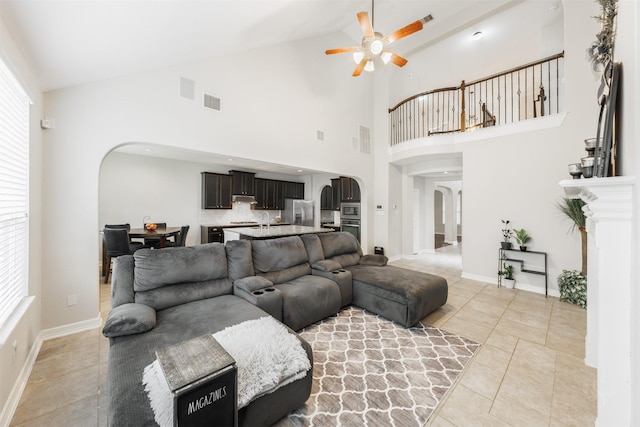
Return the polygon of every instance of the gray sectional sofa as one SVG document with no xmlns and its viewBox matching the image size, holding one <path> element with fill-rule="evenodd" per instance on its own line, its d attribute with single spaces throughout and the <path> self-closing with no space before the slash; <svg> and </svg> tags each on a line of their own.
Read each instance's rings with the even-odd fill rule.
<svg viewBox="0 0 640 427">
<path fill-rule="evenodd" d="M 206 333 L 214 333 L 241 322 L 271 315 L 294 331 L 335 314 L 344 306 L 354 304 L 409 327 L 446 302 L 447 284 L 444 278 L 386 265 L 386 257 L 374 255 L 364 255 L 356 239 L 348 233 L 335 232 L 316 235 L 294 236 L 268 240 L 243 240 L 186 247 L 169 248 L 160 250 L 143 249 L 115 260 L 112 284 L 112 308 L 102 333 L 110 338 L 108 383 L 109 387 L 109 426 L 152 426 L 156 425 L 142 382 L 143 369 L 155 360 L 155 351 Z M 312 374 L 310 369 L 306 376 L 258 398 L 239 411 L 239 426 L 270 425 L 291 411 L 303 405 L 311 393 Z M 297 336 L 312 363 L 313 355 L 309 344 Z"/>
</svg>

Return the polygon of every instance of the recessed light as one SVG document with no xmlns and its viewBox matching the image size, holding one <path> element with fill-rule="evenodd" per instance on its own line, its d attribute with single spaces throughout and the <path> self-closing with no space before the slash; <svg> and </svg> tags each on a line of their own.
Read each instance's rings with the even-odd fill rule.
<svg viewBox="0 0 640 427">
<path fill-rule="evenodd" d="M 472 36 L 473 40 L 479 40 L 483 37 L 483 33 L 480 31 L 476 31 Z"/>
<path fill-rule="evenodd" d="M 144 150 L 145 152 L 149 152 L 153 151 L 153 150 L 149 148 L 145 148 Z"/>
<path fill-rule="evenodd" d="M 444 174 L 448 174 L 448 171 L 444 171 Z"/>
<path fill-rule="evenodd" d="M 298 169 L 298 170 L 296 171 L 300 173 L 304 171 L 302 169 Z"/>
<path fill-rule="evenodd" d="M 233 162 L 235 160 L 233 158 L 229 158 L 227 159 L 229 162 Z"/>
</svg>

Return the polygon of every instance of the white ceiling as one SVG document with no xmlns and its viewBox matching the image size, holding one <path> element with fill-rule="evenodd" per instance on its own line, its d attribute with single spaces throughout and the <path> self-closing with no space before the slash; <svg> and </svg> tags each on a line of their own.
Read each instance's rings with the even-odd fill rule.
<svg viewBox="0 0 640 427">
<path fill-rule="evenodd" d="M 51 90 L 177 64 L 201 60 L 227 53 L 342 31 L 351 37 L 356 45 L 360 43 L 361 31 L 356 19 L 356 12 L 372 10 L 369 0 L 0 0 L 0 10 L 3 20 L 30 63 L 44 92 Z M 409 53 L 512 6 L 524 0 L 378 0 L 375 4 L 374 25 L 376 31 L 387 34 L 429 14 L 435 19 L 427 24 L 424 30 L 398 42 L 398 53 Z M 505 25 L 519 26 L 534 23 L 542 17 L 532 16 L 530 9 L 526 15 L 505 20 Z M 543 4 L 560 0 L 526 0 L 531 3 Z"/>
<path fill-rule="evenodd" d="M 0 15 L 20 48 L 43 91 L 47 91 L 154 69 L 163 68 L 244 50 L 343 31 L 357 46 L 361 39 L 361 31 L 355 15 L 360 11 L 371 11 L 371 2 L 367 0 L 0 0 Z M 453 35 L 473 31 L 498 14 L 504 34 L 522 33 L 546 25 L 554 16 L 548 12 L 559 6 L 561 0 L 377 0 L 375 4 L 374 27 L 376 31 L 387 34 L 429 14 L 435 19 L 425 25 L 425 29 L 394 44 L 394 51 L 410 59 L 412 54 L 434 44 L 460 43 Z M 185 160 L 202 160 L 201 153 L 168 151 L 153 147 L 153 154 L 144 144 L 134 144 L 117 151 Z M 237 167 L 293 174 L 304 174 L 312 171 L 298 171 L 284 166 L 259 164 L 236 159 Z M 212 158 L 211 163 L 229 162 L 225 159 Z"/>
</svg>

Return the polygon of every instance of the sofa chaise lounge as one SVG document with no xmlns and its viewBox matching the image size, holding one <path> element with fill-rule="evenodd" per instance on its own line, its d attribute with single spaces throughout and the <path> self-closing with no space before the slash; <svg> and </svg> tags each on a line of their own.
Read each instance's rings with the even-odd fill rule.
<svg viewBox="0 0 640 427">
<path fill-rule="evenodd" d="M 271 316 L 295 331 L 337 313 L 344 306 L 354 304 L 409 327 L 446 302 L 447 284 L 444 278 L 386 265 L 386 256 L 364 255 L 356 239 L 348 233 L 337 232 L 318 235 L 293 236 L 268 240 L 243 240 L 186 247 L 157 250 L 143 249 L 134 254 L 117 258 L 114 264 L 112 287 L 112 308 L 102 333 L 110 338 L 109 369 L 109 425 L 156 426 L 142 382 L 143 369 L 155 360 L 155 351 L 206 333 L 214 333 L 245 321 Z M 270 425 L 294 409 L 302 406 L 310 394 L 312 379 L 311 370 L 304 377 L 257 398 L 238 412 L 239 425 L 251 426 Z M 297 336 L 312 363 L 313 357 L 309 343 Z"/>
</svg>

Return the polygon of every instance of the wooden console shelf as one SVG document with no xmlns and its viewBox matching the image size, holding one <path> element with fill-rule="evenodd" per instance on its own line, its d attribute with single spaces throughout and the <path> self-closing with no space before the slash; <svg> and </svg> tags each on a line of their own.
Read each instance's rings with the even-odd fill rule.
<svg viewBox="0 0 640 427">
<path fill-rule="evenodd" d="M 545 290 L 545 296 L 548 296 L 548 287 L 547 264 L 547 252 L 531 251 L 522 251 L 519 249 L 505 249 L 499 248 L 498 271 L 502 271 L 504 262 L 520 263 L 520 272 L 531 274 L 544 276 Z M 515 257 L 517 253 L 524 254 L 531 254 L 542 257 L 544 262 L 544 271 L 530 269 L 525 267 L 525 260 Z M 501 285 L 502 276 L 498 275 L 498 284 Z"/>
</svg>

